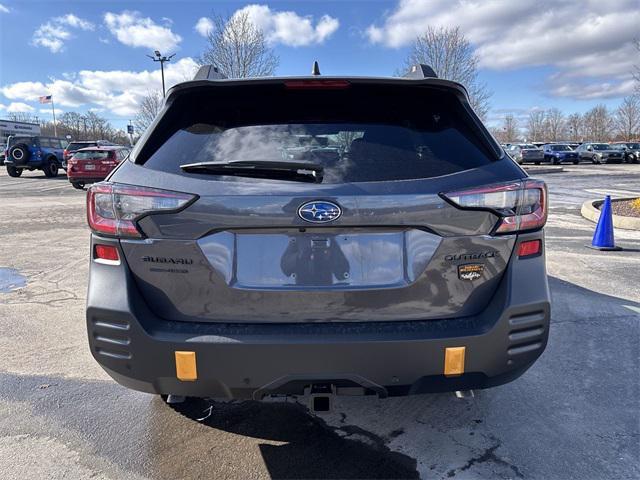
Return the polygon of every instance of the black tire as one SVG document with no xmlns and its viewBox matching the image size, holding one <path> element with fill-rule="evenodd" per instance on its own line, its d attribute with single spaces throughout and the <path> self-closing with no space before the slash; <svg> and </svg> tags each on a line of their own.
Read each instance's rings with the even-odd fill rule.
<svg viewBox="0 0 640 480">
<path fill-rule="evenodd" d="M 85 185 L 84 182 L 71 182 L 72 186 L 76 189 L 78 189 L 83 190 Z"/>
<path fill-rule="evenodd" d="M 599 160 L 597 155 L 593 155 L 592 158 L 592 163 L 595 164 L 599 164 L 601 163 L 600 160 Z"/>
<path fill-rule="evenodd" d="M 18 178 L 22 175 L 23 169 L 10 165 L 6 165 L 6 169 L 9 176 L 14 178 Z"/>
<path fill-rule="evenodd" d="M 540 165 L 541 162 L 539 161 L 535 161 L 534 164 L 536 165 Z"/>
<path fill-rule="evenodd" d="M 59 167 L 57 163 L 53 158 L 49 157 L 45 162 L 45 163 L 43 167 L 43 171 L 46 177 L 49 178 L 53 178 L 58 176 L 58 171 Z"/>
<path fill-rule="evenodd" d="M 29 149 L 28 149 L 27 145 L 21 144 L 17 144 L 12 147 L 9 151 L 9 157 L 15 165 L 24 165 L 28 162 L 30 155 Z"/>
<path fill-rule="evenodd" d="M 579 164 L 579 160 L 573 160 L 572 164 L 573 163 L 575 165 Z"/>
</svg>

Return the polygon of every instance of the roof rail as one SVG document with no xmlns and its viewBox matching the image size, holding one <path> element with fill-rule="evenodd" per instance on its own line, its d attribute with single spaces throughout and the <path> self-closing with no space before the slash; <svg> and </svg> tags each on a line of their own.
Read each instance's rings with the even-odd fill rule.
<svg viewBox="0 0 640 480">
<path fill-rule="evenodd" d="M 424 64 L 417 64 L 411 66 L 409 70 L 404 76 L 404 78 L 416 79 L 433 78 L 438 78 L 438 77 L 435 71 L 431 66 Z"/>
<path fill-rule="evenodd" d="M 217 66 L 209 64 L 210 65 L 201 65 L 194 78 L 194 80 L 218 80 L 227 79 L 227 76 L 222 73 Z"/>
</svg>

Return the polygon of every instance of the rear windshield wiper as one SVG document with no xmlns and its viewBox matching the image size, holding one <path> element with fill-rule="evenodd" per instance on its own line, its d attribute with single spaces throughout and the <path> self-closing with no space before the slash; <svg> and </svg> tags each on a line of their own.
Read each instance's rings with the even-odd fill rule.
<svg viewBox="0 0 640 480">
<path fill-rule="evenodd" d="M 252 177 L 317 183 L 322 183 L 324 166 L 318 164 L 305 162 L 277 161 L 233 161 L 224 163 L 218 162 L 200 162 L 188 164 L 184 164 L 179 167 L 184 171 L 191 173 L 206 173 L 223 175 Z"/>
</svg>

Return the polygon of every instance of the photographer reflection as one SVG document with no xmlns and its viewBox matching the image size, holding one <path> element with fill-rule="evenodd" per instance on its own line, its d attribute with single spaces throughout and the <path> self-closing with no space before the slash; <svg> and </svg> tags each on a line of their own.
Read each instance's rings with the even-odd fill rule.
<svg viewBox="0 0 640 480">
<path fill-rule="evenodd" d="M 297 285 L 322 286 L 329 286 L 342 283 L 348 283 L 350 275 L 350 267 L 347 259 L 336 241 L 336 237 L 302 236 L 303 235 L 289 238 L 289 243 L 281 259 L 280 265 L 283 273 L 294 280 Z"/>
</svg>

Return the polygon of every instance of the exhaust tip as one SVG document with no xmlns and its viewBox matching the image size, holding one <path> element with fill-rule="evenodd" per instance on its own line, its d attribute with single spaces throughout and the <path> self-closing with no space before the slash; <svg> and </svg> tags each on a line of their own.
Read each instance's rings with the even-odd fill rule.
<svg viewBox="0 0 640 480">
<path fill-rule="evenodd" d="M 456 398 L 464 399 L 467 398 L 474 398 L 474 391 L 472 390 L 458 390 L 460 391 L 455 391 Z"/>
</svg>

